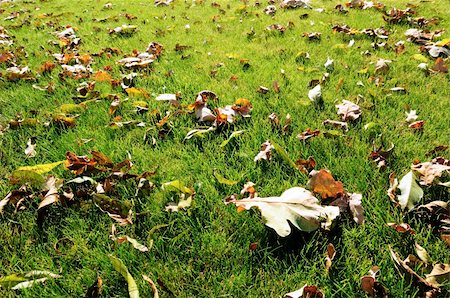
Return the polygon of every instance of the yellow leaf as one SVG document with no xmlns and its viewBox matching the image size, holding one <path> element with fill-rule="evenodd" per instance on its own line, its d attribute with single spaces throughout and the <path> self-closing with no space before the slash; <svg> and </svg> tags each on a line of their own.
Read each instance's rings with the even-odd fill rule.
<svg viewBox="0 0 450 298">
<path fill-rule="evenodd" d="M 135 88 L 131 87 L 133 88 L 128 88 L 127 87 L 126 92 L 130 97 L 137 96 L 135 97 L 140 96 L 149 97 L 149 96 L 148 92 L 141 88 Z"/>
<path fill-rule="evenodd" d="M 57 166 L 63 163 L 65 161 L 60 161 L 56 162 L 47 164 L 41 164 L 33 166 L 26 166 L 20 167 L 16 170 L 19 171 L 29 171 L 34 172 L 38 174 L 43 174 L 49 172 L 55 168 Z"/>
</svg>

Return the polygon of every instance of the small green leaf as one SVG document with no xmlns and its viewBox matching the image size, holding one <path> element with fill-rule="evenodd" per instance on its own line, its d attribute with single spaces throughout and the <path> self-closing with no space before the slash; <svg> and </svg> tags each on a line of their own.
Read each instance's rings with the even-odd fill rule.
<svg viewBox="0 0 450 298">
<path fill-rule="evenodd" d="M 236 131 L 231 134 L 228 138 L 228 139 L 223 141 L 220 146 L 222 148 L 226 146 L 232 139 L 241 135 L 246 131 L 244 130 L 239 130 L 241 131 Z"/>
<path fill-rule="evenodd" d="M 271 140 L 270 142 L 279 155 L 283 158 L 283 160 L 296 170 L 298 170 L 298 168 L 294 161 L 292 160 L 284 149 L 276 143 Z"/>
<path fill-rule="evenodd" d="M 176 180 L 168 182 L 162 184 L 162 188 L 163 190 L 174 191 L 179 191 L 186 194 L 193 194 L 194 192 L 193 190 L 185 186 L 184 183 L 179 180 Z"/>
<path fill-rule="evenodd" d="M 231 186 L 236 184 L 240 181 L 230 180 L 221 175 L 217 170 L 218 169 L 214 169 L 213 172 L 214 177 L 216 178 L 219 183 Z"/>
</svg>

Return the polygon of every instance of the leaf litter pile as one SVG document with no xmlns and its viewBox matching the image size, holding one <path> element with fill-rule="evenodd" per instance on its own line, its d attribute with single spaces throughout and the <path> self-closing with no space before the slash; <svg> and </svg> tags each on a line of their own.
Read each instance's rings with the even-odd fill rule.
<svg viewBox="0 0 450 298">
<path fill-rule="evenodd" d="M 194 1 L 150 1 L 135 7 L 125 2 L 16 1 L 0 1 L 2 24 L 0 28 L 0 148 L 1 172 L 0 224 L 2 260 L 0 291 L 3 295 L 100 297 L 115 296 L 191 297 L 195 296 L 278 297 L 447 297 L 450 292 L 450 205 L 449 115 L 450 11 L 437 1 L 407 3 L 403 1 L 302 1 L 298 0 L 222 2 Z"/>
</svg>

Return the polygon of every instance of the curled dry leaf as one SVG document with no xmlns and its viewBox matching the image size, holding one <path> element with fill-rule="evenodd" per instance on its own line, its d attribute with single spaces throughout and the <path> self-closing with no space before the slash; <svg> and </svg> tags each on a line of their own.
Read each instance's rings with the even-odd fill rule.
<svg viewBox="0 0 450 298">
<path fill-rule="evenodd" d="M 347 122 L 336 121 L 327 119 L 323 123 L 323 125 L 329 125 L 334 127 L 339 128 L 345 131 L 348 131 L 348 126 Z"/>
<path fill-rule="evenodd" d="M 437 157 L 429 162 L 425 162 L 417 164 L 412 165 L 411 169 L 415 172 L 419 174 L 419 183 L 422 185 L 428 186 L 433 184 L 435 182 L 445 173 L 450 173 L 450 161 L 445 159 L 441 157 Z"/>
<path fill-rule="evenodd" d="M 159 94 L 155 99 L 155 100 L 160 101 L 167 101 L 172 105 L 177 106 L 179 103 L 177 94 Z"/>
<path fill-rule="evenodd" d="M 400 233 L 408 233 L 412 235 L 416 234 L 415 233 L 415 232 L 411 227 L 409 224 L 405 223 L 399 223 L 401 224 L 393 223 L 387 223 L 388 226 L 393 228 L 395 230 Z"/>
<path fill-rule="evenodd" d="M 334 245 L 331 243 L 330 242 L 327 246 L 326 256 L 325 261 L 325 268 L 327 272 L 328 273 L 331 267 L 333 259 L 335 258 L 336 252 Z"/>
<path fill-rule="evenodd" d="M 308 94 L 308 98 L 313 102 L 319 102 L 321 99 L 322 94 L 321 91 L 321 86 L 322 85 L 318 84 L 313 89 L 309 90 Z"/>
<path fill-rule="evenodd" d="M 344 122 L 355 120 L 359 118 L 361 114 L 361 111 L 359 106 L 358 105 L 346 100 L 343 100 L 341 104 L 335 105 L 338 110 L 338 116 L 339 114 Z"/>
<path fill-rule="evenodd" d="M 373 266 L 369 271 L 369 275 L 363 276 L 361 279 L 361 288 L 371 297 L 387 298 L 388 296 L 388 292 L 386 288 L 376 279 L 376 276 L 380 269 L 378 266 Z"/>
<path fill-rule="evenodd" d="M 310 5 L 310 1 L 308 0 L 283 0 L 280 4 L 280 8 L 288 9 L 303 8 L 311 8 Z"/>
<path fill-rule="evenodd" d="M 389 176 L 389 182 L 390 186 L 387 192 L 388 196 L 389 196 L 390 200 L 396 204 L 398 204 L 397 195 L 396 193 L 398 185 L 398 179 L 394 177 L 396 176 L 394 172 L 392 172 Z"/>
<path fill-rule="evenodd" d="M 310 175 L 308 174 L 315 168 L 316 164 L 316 163 L 315 159 L 311 156 L 306 160 L 300 159 L 296 161 L 295 162 L 295 163 L 297 167 L 302 173 Z"/>
<path fill-rule="evenodd" d="M 319 129 L 313 131 L 309 128 L 307 128 L 306 131 L 303 132 L 297 135 L 297 137 L 300 141 L 304 141 L 304 142 L 309 139 L 320 135 L 320 130 L 317 130 Z"/>
<path fill-rule="evenodd" d="M 121 236 L 117 237 L 117 242 L 120 244 L 127 242 L 131 243 L 134 248 L 142 252 L 148 252 L 149 250 L 146 246 L 138 242 L 137 240 L 126 235 L 125 236 Z"/>
<path fill-rule="evenodd" d="M 254 161 L 256 162 L 262 160 L 270 160 L 272 156 L 272 154 L 271 150 L 274 148 L 270 141 L 267 141 L 262 144 L 261 145 L 261 149 L 259 153 L 255 156 Z"/>
<path fill-rule="evenodd" d="M 310 180 L 308 181 L 308 185 L 311 190 L 315 193 L 319 194 L 323 199 L 332 198 L 336 198 L 344 195 L 345 192 L 343 186 L 342 182 L 336 181 L 333 177 L 330 172 L 324 169 L 319 170 L 321 171 L 312 171 Z"/>
<path fill-rule="evenodd" d="M 123 25 L 109 30 L 109 34 L 115 34 L 126 35 L 130 35 L 136 32 L 137 31 L 137 27 L 133 25 L 125 25 L 125 24 Z"/>
<path fill-rule="evenodd" d="M 292 298 L 324 298 L 325 296 L 318 288 L 317 286 L 305 284 L 302 288 L 293 292 L 288 293 L 283 297 Z"/>
<path fill-rule="evenodd" d="M 47 191 L 43 199 L 40 203 L 38 209 L 40 209 L 46 206 L 54 203 L 59 201 L 59 195 L 58 190 L 62 185 L 62 181 L 53 176 L 49 176 L 46 181 L 44 190 L 46 190 Z"/>
<path fill-rule="evenodd" d="M 279 197 L 269 197 L 265 198 L 257 197 L 238 200 L 232 197 L 224 203 L 229 204 L 233 204 L 240 208 L 244 208 L 248 210 L 253 207 L 260 209 L 262 217 L 265 219 L 267 226 L 275 230 L 278 235 L 285 237 L 291 233 L 290 223 L 300 230 L 309 232 L 317 229 L 321 226 L 326 229 L 330 228 L 333 220 L 339 215 L 339 208 L 331 206 L 321 206 L 317 198 L 312 195 L 312 193 L 303 188 L 298 187 L 294 187 L 287 190 Z"/>
<path fill-rule="evenodd" d="M 350 211 L 353 216 L 353 220 L 357 223 L 362 225 L 365 221 L 364 215 L 364 211 L 361 200 L 362 200 L 362 194 L 353 193 L 351 194 L 346 194 L 350 197 L 348 201 Z"/>
<path fill-rule="evenodd" d="M 390 67 L 389 68 L 389 64 L 393 61 L 384 59 L 380 59 L 376 62 L 375 69 L 375 74 L 380 73 L 387 73 Z"/>
<path fill-rule="evenodd" d="M 426 279 L 425 280 L 431 284 L 436 287 L 440 287 L 441 285 L 449 282 L 450 280 L 450 265 L 448 264 L 435 264 L 431 272 L 430 273 L 426 275 Z"/>
<path fill-rule="evenodd" d="M 420 291 L 423 296 L 421 297 L 437 297 L 437 294 L 440 293 L 440 289 L 436 286 L 427 281 L 421 277 L 407 264 L 406 260 L 402 261 L 397 253 L 390 248 L 389 247 L 391 258 L 400 274 L 404 276 L 407 280 L 411 280 L 413 284 L 417 285 L 419 287 Z"/>
<path fill-rule="evenodd" d="M 424 128 L 423 127 L 425 122 L 422 120 L 418 121 L 416 121 L 411 123 L 408 127 L 416 130 L 420 130 Z"/>
<path fill-rule="evenodd" d="M 152 279 L 151 279 L 146 275 L 142 275 L 143 279 L 148 282 L 152 289 L 154 293 L 154 297 L 152 298 L 159 298 L 159 295 L 158 290 L 155 283 L 154 283 Z"/>
<path fill-rule="evenodd" d="M 36 138 L 30 138 L 27 142 L 27 147 L 24 152 L 27 158 L 35 157 L 36 155 L 36 150 L 35 150 L 37 145 L 36 142 Z"/>
</svg>

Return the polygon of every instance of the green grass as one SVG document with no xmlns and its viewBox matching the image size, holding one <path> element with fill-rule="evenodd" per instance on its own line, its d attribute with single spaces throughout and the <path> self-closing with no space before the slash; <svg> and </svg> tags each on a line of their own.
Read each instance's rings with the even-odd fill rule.
<svg viewBox="0 0 450 298">
<path fill-rule="evenodd" d="M 231 104 L 238 98 L 248 98 L 253 104 L 252 117 L 220 132 L 208 134 L 204 138 L 182 141 L 188 130 L 200 127 L 193 115 L 180 115 L 172 120 L 173 130 L 154 146 L 144 140 L 145 128 L 110 130 L 107 100 L 89 104 L 72 129 L 40 126 L 10 130 L 0 136 L 0 199 L 14 188 L 7 180 L 16 167 L 64 160 L 66 150 L 83 156 L 91 150 L 101 151 L 118 163 L 131 155 L 134 165 L 133 174 L 157 168 L 156 187 L 148 196 L 134 198 L 136 185 L 130 182 L 120 184 L 116 198 L 133 200 L 136 217 L 133 225 L 118 228 L 120 232 L 147 244 L 153 238 L 154 244 L 149 252 L 141 253 L 128 244 L 118 245 L 108 238 L 112 219 L 95 208 L 64 208 L 57 204 L 52 206 L 42 228 L 37 227 L 37 204 L 16 213 L 9 206 L 0 218 L 0 276 L 43 269 L 61 273 L 62 277 L 18 292 L 0 289 L 0 296 L 7 297 L 82 297 L 99 275 L 103 278 L 105 297 L 126 297 L 126 282 L 111 266 L 108 253 L 121 258 L 137 281 L 142 297 L 152 296 L 152 290 L 142 278 L 142 274 L 161 280 L 176 297 L 279 297 L 308 283 L 318 285 L 330 297 L 366 297 L 360 288 L 360 279 L 374 264 L 382 268 L 379 279 L 388 289 L 392 297 L 418 297 L 417 288 L 399 276 L 389 255 L 389 244 L 404 257 L 414 253 L 414 239 L 430 253 L 433 262 L 449 263 L 449 248 L 424 222 L 406 219 L 386 195 L 389 174 L 394 170 L 401 178 L 414 160 L 428 161 L 426 154 L 438 145 L 449 145 L 450 74 L 425 75 L 411 56 L 420 52 L 418 46 L 406 41 L 405 53 L 372 49 L 370 38 L 356 37 L 352 48 L 336 48 L 335 44 L 347 44 L 351 37 L 332 33 L 331 26 L 344 23 L 356 29 L 384 27 L 391 32 L 388 45 L 405 39 L 404 32 L 410 25 L 387 25 L 378 11 L 349 9 L 348 15 L 339 14 L 332 9 L 341 1 L 313 1 L 314 6 L 327 8 L 324 13 L 308 10 L 280 10 L 272 19 L 251 3 L 244 9 L 241 1 L 221 2 L 221 9 L 206 4 L 178 1 L 170 7 L 154 7 L 153 1 L 113 1 L 113 10 L 102 9 L 106 1 L 21 1 L 1 5 L 3 19 L 12 12 L 23 10 L 17 19 L 1 23 L 15 39 L 12 48 L 23 46 L 29 56 L 24 61 L 34 72 L 60 50 L 47 42 L 56 38 L 49 33 L 70 25 L 77 28 L 77 36 L 82 39 L 79 53 L 96 53 L 106 47 L 117 47 L 127 55 L 134 49 L 144 51 L 151 40 L 162 43 L 165 51 L 152 68 L 137 79 L 136 86 L 150 92 L 149 108 L 164 111 L 177 109 L 152 99 L 158 94 L 182 92 L 182 105 L 191 104 L 200 90 L 210 89 L 220 97 L 217 107 Z M 261 196 L 279 195 L 287 188 L 306 185 L 308 177 L 290 168 L 276 153 L 269 163 L 255 163 L 253 159 L 263 141 L 274 140 L 286 150 L 292 159 L 314 156 L 318 169 L 327 167 L 349 192 L 362 192 L 367 223 L 359 227 L 349 219 L 342 219 L 333 232 L 295 233 L 287 239 L 278 238 L 272 230 L 266 227 L 257 211 L 237 213 L 234 207 L 223 204 L 224 196 L 239 192 L 246 181 L 253 181 Z M 33 89 L 31 82 L 0 80 L 0 120 L 3 125 L 19 113 L 28 118 L 34 109 L 42 122 L 48 121 L 46 115 L 66 103 L 72 103 L 80 80 L 58 78 L 61 69 L 58 65 L 51 73 L 38 77 L 38 85 L 55 84 L 55 92 L 51 94 Z M 335 100 L 355 100 L 361 94 L 362 120 L 351 126 L 345 137 L 331 138 L 317 137 L 304 144 L 295 137 L 307 128 L 326 130 L 322 123 L 325 119 L 337 119 Z M 389 7 L 405 8 L 408 2 L 418 5 L 418 16 L 442 18 L 440 24 L 430 28 L 448 30 L 441 38 L 450 37 L 450 6 L 448 0 L 423 1 L 383 1 Z M 168 214 L 163 208 L 172 198 L 160 188 L 161 183 L 178 179 L 196 190 L 193 206 L 186 211 Z M 322 109 L 311 105 L 307 96 L 309 80 L 321 78 L 327 56 L 335 60 L 335 66 L 322 90 L 324 102 Z M 386 171 L 379 171 L 368 157 L 374 143 L 396 144 Z M 382 88 L 367 82 L 379 57 L 393 61 Z M 292 133 L 284 135 L 272 129 L 268 117 L 273 111 L 283 119 L 288 112 L 292 117 Z M 111 75 L 117 79 L 127 71 L 114 64 L 122 55 L 94 58 L 93 71 L 112 65 Z M 416 110 L 425 123 L 422 133 L 413 132 L 404 121 L 406 104 Z M 150 122 L 150 116 L 133 113 L 132 98 L 121 106 L 117 114 L 128 120 L 135 119 Z M 417 233 L 413 238 L 395 233 L 386 222 L 409 222 Z M 138 32 L 128 37 L 110 36 L 107 29 L 130 23 L 138 27 Z M 336 246 L 337 254 L 328 277 L 324 268 L 324 253 L 329 242 Z M 23 151 L 31 136 L 37 136 L 37 156 L 27 160 Z M 282 34 L 268 33 L 264 27 L 276 23 L 286 25 L 290 20 L 295 26 Z M 229 179 L 242 181 L 233 187 L 219 184 L 212 174 L 213 167 Z M 278 81 L 281 91 L 262 95 L 256 92 L 259 85 L 271 88 L 273 80 Z M 438 199 L 448 201 L 448 193 L 425 190 L 425 200 Z M 63 255 L 55 251 L 54 244 L 63 237 L 72 240 Z M 223 148 L 219 146 L 233 131 L 243 129 L 247 132 Z M 379 135 L 371 134 L 362 127 L 371 121 L 380 124 Z M 97 89 L 105 93 L 122 93 L 106 83 L 97 83 Z M 320 41 L 308 41 L 302 33 L 315 31 L 323 33 Z M 406 87 L 408 94 L 390 94 L 386 90 L 396 86 Z M 304 63 L 296 62 L 298 52 L 309 52 L 311 59 Z M 73 176 L 60 167 L 51 173 L 67 179 Z M 149 238 L 149 231 L 160 223 L 168 225 Z M 191 47 L 181 54 L 174 50 L 177 43 Z M 239 59 L 248 59 L 251 66 L 245 71 Z M 116 15 L 117 19 L 101 22 L 92 20 Z M 126 12 L 138 16 L 133 21 L 122 17 Z M 250 41 L 245 34 L 253 29 L 256 35 Z M 249 251 L 249 244 L 258 243 L 256 251 Z M 92 139 L 90 143 L 80 145 L 79 139 Z M 171 295 L 159 287 L 162 298 Z M 219 70 L 214 78 L 209 75 L 212 69 Z M 310 15 L 305 19 L 298 18 L 305 11 Z M 358 74 L 365 67 L 369 68 L 368 74 Z M 344 83 L 337 92 L 336 87 L 342 78 Z M 444 298 L 450 288 L 442 287 Z M 371 56 L 361 55 L 368 49 Z M 40 17 L 44 12 L 54 16 Z M 2 73 L 7 66 L 0 64 Z M 360 80 L 366 87 L 357 86 Z"/>
</svg>

